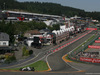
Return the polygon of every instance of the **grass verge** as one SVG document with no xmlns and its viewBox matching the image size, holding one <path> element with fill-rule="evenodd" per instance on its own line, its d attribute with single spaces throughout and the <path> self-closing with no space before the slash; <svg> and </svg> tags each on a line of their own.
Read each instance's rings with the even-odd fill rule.
<svg viewBox="0 0 100 75">
<path fill-rule="evenodd" d="M 6 69 L 4 70 L 19 70 L 20 68 L 29 67 L 34 67 L 35 71 L 45 71 L 49 69 L 47 63 L 44 61 L 40 61 L 36 62 L 32 64 L 22 67 L 18 68 Z"/>
</svg>

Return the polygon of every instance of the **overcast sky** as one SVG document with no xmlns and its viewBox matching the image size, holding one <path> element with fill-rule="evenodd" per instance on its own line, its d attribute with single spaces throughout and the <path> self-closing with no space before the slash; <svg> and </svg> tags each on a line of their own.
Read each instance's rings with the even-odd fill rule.
<svg viewBox="0 0 100 75">
<path fill-rule="evenodd" d="M 72 7 L 82 9 L 86 11 L 100 11 L 100 0 L 16 0 L 18 1 L 22 1 L 20 2 L 27 1 L 34 1 L 45 2 L 49 2 L 58 3 L 65 6 L 69 6 Z"/>
</svg>

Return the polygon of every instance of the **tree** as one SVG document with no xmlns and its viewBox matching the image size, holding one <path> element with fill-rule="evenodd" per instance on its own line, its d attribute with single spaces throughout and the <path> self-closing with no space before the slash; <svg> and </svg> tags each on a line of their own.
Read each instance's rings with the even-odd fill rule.
<svg viewBox="0 0 100 75">
<path fill-rule="evenodd" d="M 33 50 L 29 50 L 29 55 L 32 55 L 33 54 Z"/>
<path fill-rule="evenodd" d="M 5 63 L 9 63 L 8 64 L 14 61 L 16 61 L 16 57 L 14 55 L 10 56 L 11 55 L 6 55 L 6 58 Z"/>
<path fill-rule="evenodd" d="M 54 30 L 60 30 L 60 25 L 58 24 L 54 24 L 53 27 Z"/>
<path fill-rule="evenodd" d="M 55 30 L 60 30 L 60 25 L 59 24 L 55 24 L 51 26 L 46 27 L 52 31 Z"/>
<path fill-rule="evenodd" d="M 28 56 L 29 55 L 29 51 L 27 50 L 25 46 L 24 46 L 22 50 L 24 50 L 22 52 L 22 56 Z"/>
<path fill-rule="evenodd" d="M 6 10 L 18 10 L 31 12 L 36 13 L 46 14 L 59 15 L 61 16 L 63 14 L 66 16 L 73 16 L 77 15 L 83 17 L 93 17 L 93 19 L 97 19 L 100 20 L 100 12 L 86 12 L 83 10 L 79 9 L 66 6 L 62 6 L 61 4 L 52 3 L 42 2 L 44 3 L 38 2 L 19 2 L 16 0 L 0 0 L 0 5 L 1 9 L 4 9 L 4 4 L 5 2 L 5 6 Z"/>
</svg>

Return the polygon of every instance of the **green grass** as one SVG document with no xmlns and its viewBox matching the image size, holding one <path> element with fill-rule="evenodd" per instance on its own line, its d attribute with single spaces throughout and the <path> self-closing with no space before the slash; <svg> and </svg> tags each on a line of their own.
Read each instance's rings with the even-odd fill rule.
<svg viewBox="0 0 100 75">
<path fill-rule="evenodd" d="M 27 66 L 32 67 L 36 68 L 35 69 L 35 71 L 39 71 L 48 70 L 48 66 L 46 62 L 42 61 L 39 61 L 30 65 Z"/>
<path fill-rule="evenodd" d="M 48 66 L 46 62 L 42 61 L 37 61 L 39 62 L 36 62 L 32 64 L 22 67 L 18 68 L 8 69 L 6 70 L 19 70 L 20 68 L 29 67 L 34 67 L 35 69 L 35 71 L 41 71 L 48 70 Z"/>
</svg>

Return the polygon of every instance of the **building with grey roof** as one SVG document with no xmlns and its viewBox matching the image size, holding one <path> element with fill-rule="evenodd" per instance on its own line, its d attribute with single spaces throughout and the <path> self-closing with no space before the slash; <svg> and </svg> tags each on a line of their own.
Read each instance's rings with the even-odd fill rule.
<svg viewBox="0 0 100 75">
<path fill-rule="evenodd" d="M 0 32 L 0 46 L 9 46 L 9 35 L 6 33 Z"/>
</svg>

